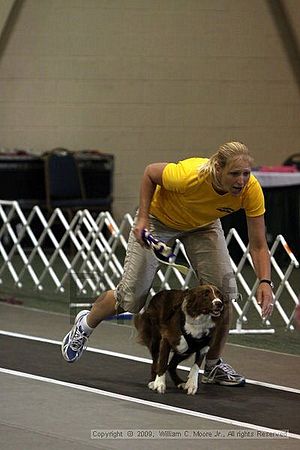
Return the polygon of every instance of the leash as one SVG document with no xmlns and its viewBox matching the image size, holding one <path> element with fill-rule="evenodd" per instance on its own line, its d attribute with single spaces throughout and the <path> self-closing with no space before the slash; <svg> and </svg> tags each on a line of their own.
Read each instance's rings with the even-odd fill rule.
<svg viewBox="0 0 300 450">
<path fill-rule="evenodd" d="M 163 242 L 157 239 L 145 228 L 142 233 L 142 238 L 145 243 L 153 252 L 157 260 L 161 263 L 170 266 L 179 271 L 186 276 L 191 269 L 183 265 L 175 264 L 176 256 L 173 252 L 173 248 L 169 247 Z"/>
</svg>

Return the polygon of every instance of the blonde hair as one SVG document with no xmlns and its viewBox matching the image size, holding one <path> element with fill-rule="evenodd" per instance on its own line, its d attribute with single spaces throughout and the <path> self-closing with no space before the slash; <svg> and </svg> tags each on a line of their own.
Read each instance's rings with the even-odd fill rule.
<svg viewBox="0 0 300 450">
<path fill-rule="evenodd" d="M 217 153 L 213 154 L 205 164 L 199 167 L 199 171 L 198 173 L 199 177 L 204 177 L 206 178 L 210 175 L 216 187 L 222 188 L 218 180 L 217 173 L 217 167 L 222 169 L 231 161 L 239 159 L 248 159 L 249 163 L 252 164 L 253 160 L 246 145 L 240 142 L 231 142 L 221 145 L 218 150 Z"/>
</svg>

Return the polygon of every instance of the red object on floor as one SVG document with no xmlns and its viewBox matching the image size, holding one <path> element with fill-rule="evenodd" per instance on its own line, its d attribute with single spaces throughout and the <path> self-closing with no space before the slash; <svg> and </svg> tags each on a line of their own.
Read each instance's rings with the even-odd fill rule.
<svg viewBox="0 0 300 450">
<path fill-rule="evenodd" d="M 282 165 L 276 165 L 272 166 L 260 166 L 259 171 L 262 172 L 267 172 L 286 173 L 294 173 L 298 172 L 297 166 L 295 165 L 286 166 Z"/>
</svg>

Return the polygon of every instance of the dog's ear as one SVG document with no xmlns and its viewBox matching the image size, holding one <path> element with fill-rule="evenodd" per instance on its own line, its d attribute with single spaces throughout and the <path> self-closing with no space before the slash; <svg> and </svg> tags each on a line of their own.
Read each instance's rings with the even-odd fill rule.
<svg viewBox="0 0 300 450">
<path fill-rule="evenodd" d="M 191 307 L 196 300 L 197 302 L 197 296 L 198 298 L 197 292 L 192 289 L 185 291 L 183 299 L 186 303 L 187 304 Z"/>
</svg>

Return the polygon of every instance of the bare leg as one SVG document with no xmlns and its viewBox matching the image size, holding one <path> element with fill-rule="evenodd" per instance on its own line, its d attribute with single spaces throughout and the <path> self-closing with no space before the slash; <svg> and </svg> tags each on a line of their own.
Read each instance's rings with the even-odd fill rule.
<svg viewBox="0 0 300 450">
<path fill-rule="evenodd" d="M 116 314 L 116 301 L 114 295 L 114 290 L 110 290 L 105 292 L 98 297 L 93 305 L 91 310 L 87 317 L 87 324 L 92 328 L 96 328 L 99 323 L 106 318 L 111 315 Z"/>
</svg>

